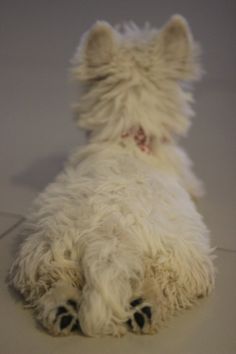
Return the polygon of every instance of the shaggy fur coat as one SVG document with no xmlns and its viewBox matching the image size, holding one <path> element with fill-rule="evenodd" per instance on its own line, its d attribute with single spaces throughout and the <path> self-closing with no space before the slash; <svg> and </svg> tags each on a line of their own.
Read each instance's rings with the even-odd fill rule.
<svg viewBox="0 0 236 354">
<path fill-rule="evenodd" d="M 185 83 L 199 78 L 198 47 L 194 42 L 186 21 L 180 16 L 173 16 L 160 31 L 147 26 L 142 30 L 132 23 L 119 28 L 112 28 L 108 23 L 98 22 L 84 35 L 73 63 L 73 75 L 81 84 L 81 97 L 76 109 L 77 124 L 88 133 L 88 141 L 86 146 L 73 153 L 64 170 L 36 200 L 28 216 L 22 231 L 24 238 L 10 272 L 10 282 L 24 297 L 27 303 L 34 308 L 35 317 L 52 335 L 64 335 L 80 329 L 87 336 L 121 335 L 129 331 L 140 333 L 155 333 L 172 314 L 181 309 L 190 307 L 198 298 L 207 295 L 213 289 L 215 276 L 212 251 L 209 242 L 208 231 L 192 200 L 202 195 L 201 184 L 192 172 L 191 162 L 186 153 L 178 146 L 177 138 L 186 134 L 190 124 L 192 96 Z"/>
</svg>

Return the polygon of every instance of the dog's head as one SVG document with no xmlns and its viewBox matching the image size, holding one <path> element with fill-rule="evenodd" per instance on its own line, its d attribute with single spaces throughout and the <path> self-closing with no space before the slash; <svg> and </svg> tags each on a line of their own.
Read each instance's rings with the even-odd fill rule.
<svg viewBox="0 0 236 354">
<path fill-rule="evenodd" d="M 84 35 L 74 60 L 73 74 L 80 82 L 82 89 L 82 93 L 78 107 L 78 123 L 80 127 L 91 132 L 91 137 L 94 141 L 98 141 L 119 139 L 122 134 L 132 129 L 141 127 L 147 135 L 152 136 L 157 139 L 170 138 L 176 135 L 184 135 L 189 127 L 189 118 L 191 111 L 188 104 L 191 100 L 191 94 L 184 89 L 183 82 L 195 80 L 199 77 L 200 69 L 197 59 L 199 51 L 193 40 L 187 23 L 183 17 L 175 14 L 161 30 L 152 29 L 147 25 L 142 30 L 132 23 L 114 28 L 105 22 L 98 22 Z"/>
</svg>

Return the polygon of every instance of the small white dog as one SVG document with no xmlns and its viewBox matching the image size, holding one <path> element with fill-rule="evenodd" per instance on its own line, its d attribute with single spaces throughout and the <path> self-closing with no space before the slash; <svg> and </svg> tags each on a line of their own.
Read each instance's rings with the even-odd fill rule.
<svg viewBox="0 0 236 354">
<path fill-rule="evenodd" d="M 120 29 L 111 27 L 108 23 L 98 22 L 84 36 L 75 59 L 73 72 L 83 88 L 78 108 L 78 125 L 88 132 L 88 143 L 83 149 L 74 153 L 63 172 L 46 189 L 36 201 L 23 229 L 24 240 L 10 271 L 10 282 L 34 309 L 36 317 L 52 335 L 65 335 L 79 328 L 87 336 L 121 335 L 128 331 L 139 333 L 155 333 L 169 316 L 181 309 L 190 307 L 197 298 L 207 295 L 213 288 L 215 275 L 212 250 L 209 244 L 208 231 L 192 200 L 202 194 L 201 185 L 191 170 L 191 163 L 185 152 L 176 144 L 177 137 L 185 134 L 189 128 L 192 112 L 189 106 L 193 98 L 182 83 L 199 78 L 200 68 L 197 61 L 199 52 L 185 20 L 176 14 L 160 31 L 147 27 L 141 30 L 133 24 L 125 25 Z"/>
</svg>

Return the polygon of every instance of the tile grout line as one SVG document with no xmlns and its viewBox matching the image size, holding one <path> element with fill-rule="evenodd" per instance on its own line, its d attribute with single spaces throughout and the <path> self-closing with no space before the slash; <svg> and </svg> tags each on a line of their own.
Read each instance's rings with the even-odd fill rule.
<svg viewBox="0 0 236 354">
<path fill-rule="evenodd" d="M 20 217 L 22 218 L 19 220 L 10 227 L 0 235 L 0 240 L 1 240 L 9 233 L 18 227 L 25 219 L 24 217 Z"/>
</svg>

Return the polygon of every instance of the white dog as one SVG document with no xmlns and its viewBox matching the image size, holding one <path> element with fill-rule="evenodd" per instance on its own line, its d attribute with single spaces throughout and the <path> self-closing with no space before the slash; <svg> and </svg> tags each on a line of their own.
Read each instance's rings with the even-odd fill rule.
<svg viewBox="0 0 236 354">
<path fill-rule="evenodd" d="M 147 27 L 141 30 L 133 24 L 125 25 L 120 29 L 111 27 L 108 23 L 99 22 L 84 36 L 75 59 L 73 72 L 83 88 L 78 108 L 78 125 L 88 132 L 88 143 L 83 149 L 74 153 L 63 171 L 37 199 L 22 231 L 25 237 L 10 272 L 10 282 L 34 309 L 36 317 L 52 335 L 65 335 L 78 329 L 88 336 L 112 335 L 118 336 L 128 331 L 139 333 L 155 333 L 169 316 L 181 309 L 190 307 L 197 298 L 207 295 L 213 288 L 215 275 L 212 250 L 209 245 L 208 232 L 192 200 L 202 194 L 201 185 L 191 170 L 191 162 L 185 153 L 177 144 L 177 137 L 185 134 L 189 128 L 192 112 L 189 105 L 193 98 L 182 83 L 199 78 L 200 68 L 197 61 L 199 52 L 185 20 L 180 16 L 175 16 L 159 31 Z"/>
</svg>

